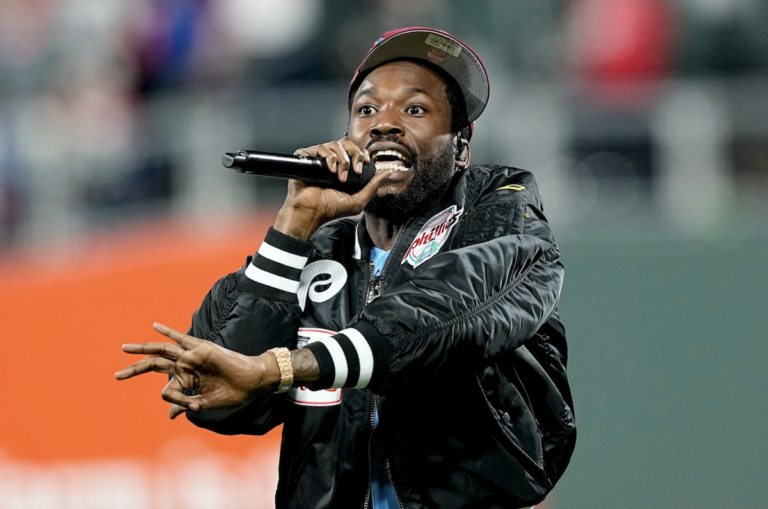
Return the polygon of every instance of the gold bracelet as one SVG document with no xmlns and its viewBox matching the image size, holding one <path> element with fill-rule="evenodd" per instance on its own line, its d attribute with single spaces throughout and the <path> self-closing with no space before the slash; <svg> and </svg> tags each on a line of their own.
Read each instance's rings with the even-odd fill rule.
<svg viewBox="0 0 768 509">
<path fill-rule="evenodd" d="M 277 390 L 274 392 L 277 394 L 286 392 L 293 386 L 294 376 L 290 351 L 285 347 L 269 349 L 268 352 L 273 354 L 277 362 L 280 372 L 280 381 Z"/>
</svg>

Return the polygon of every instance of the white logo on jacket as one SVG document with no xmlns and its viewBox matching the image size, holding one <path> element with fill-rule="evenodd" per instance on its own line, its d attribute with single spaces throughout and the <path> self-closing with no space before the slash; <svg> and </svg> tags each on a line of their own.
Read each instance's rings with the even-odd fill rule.
<svg viewBox="0 0 768 509">
<path fill-rule="evenodd" d="M 404 257 L 401 264 L 409 263 L 413 268 L 417 267 L 439 252 L 440 249 L 447 239 L 454 225 L 458 222 L 459 218 L 463 212 L 463 209 L 457 210 L 456 204 L 439 213 L 430 219 L 419 231 Z"/>
<path fill-rule="evenodd" d="M 320 260 L 309 264 L 302 271 L 300 278 L 300 285 L 297 294 L 300 307 L 303 311 L 305 308 L 307 296 L 313 301 L 319 303 L 327 301 L 340 292 L 347 282 L 348 277 L 347 272 L 343 265 L 338 262 L 330 260 Z M 315 281 L 316 277 L 326 274 L 330 278 L 325 278 Z"/>
</svg>

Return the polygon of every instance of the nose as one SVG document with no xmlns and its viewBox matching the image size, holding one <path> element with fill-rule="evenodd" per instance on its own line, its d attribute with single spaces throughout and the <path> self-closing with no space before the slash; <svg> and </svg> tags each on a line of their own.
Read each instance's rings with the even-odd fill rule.
<svg viewBox="0 0 768 509">
<path fill-rule="evenodd" d="M 378 115 L 375 122 L 373 122 L 370 128 L 370 136 L 378 136 L 395 134 L 400 136 L 404 135 L 404 130 L 403 126 L 395 112 L 387 108 Z"/>
</svg>

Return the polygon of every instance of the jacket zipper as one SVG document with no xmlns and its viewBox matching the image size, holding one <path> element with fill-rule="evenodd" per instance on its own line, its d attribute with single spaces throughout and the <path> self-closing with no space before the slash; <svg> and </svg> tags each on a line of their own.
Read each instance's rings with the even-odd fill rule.
<svg viewBox="0 0 768 509">
<path fill-rule="evenodd" d="M 390 250 L 390 253 L 394 252 L 407 228 L 409 227 L 413 219 L 409 219 L 401 228 L 396 236 L 392 246 Z M 382 269 L 380 276 L 383 277 L 385 272 L 388 267 L 392 257 L 388 257 Z"/>
<path fill-rule="evenodd" d="M 365 305 L 369 304 L 373 299 L 373 294 L 372 294 L 376 277 L 374 273 L 375 269 L 374 263 L 370 261 L 369 266 L 369 277 L 365 297 Z"/>
<path fill-rule="evenodd" d="M 375 418 L 377 409 L 379 405 L 379 396 L 374 394 L 372 408 L 370 416 L 371 427 L 368 444 L 369 476 L 369 482 L 364 505 L 364 509 L 368 509 L 372 496 L 372 477 L 373 473 L 372 456 L 372 441 L 375 424 Z M 385 263 L 379 276 L 380 280 L 379 295 L 383 288 L 383 278 L 386 270 L 391 260 L 391 255 L 397 247 L 402 236 L 412 221 L 410 218 L 400 229 L 397 234 L 390 250 L 390 254 Z M 366 306 L 375 299 L 378 295 L 373 295 L 376 277 L 374 263 L 369 263 L 369 280 L 366 295 Z M 392 485 L 399 507 L 403 509 L 403 505 L 392 480 L 388 457 L 386 460 L 386 468 L 389 481 Z"/>
<path fill-rule="evenodd" d="M 392 486 L 395 497 L 398 503 L 399 509 L 405 509 L 401 501 L 396 488 L 394 484 L 390 468 L 390 463 L 388 457 L 385 460 L 386 469 L 389 481 Z"/>
<path fill-rule="evenodd" d="M 372 498 L 372 450 L 371 450 L 373 430 L 373 426 L 375 426 L 375 413 L 379 408 L 379 395 L 373 395 L 373 407 L 374 411 L 372 414 L 372 431 L 369 440 L 368 448 L 369 456 L 369 487 L 364 508 L 367 509 Z M 405 509 L 401 501 L 394 483 L 391 471 L 389 459 L 385 457 L 385 465 L 388 479 L 391 485 L 400 509 Z"/>
<path fill-rule="evenodd" d="M 373 433 L 375 426 L 375 414 L 378 403 L 378 396 L 373 394 L 372 405 L 372 411 L 370 415 L 371 431 L 369 435 L 368 446 L 369 474 L 368 490 L 367 491 L 364 505 L 364 509 L 367 509 L 371 503 L 372 495 L 372 476 L 373 472 L 372 461 L 372 443 Z"/>
<path fill-rule="evenodd" d="M 370 268 L 368 285 L 366 297 L 366 305 L 369 304 L 378 297 L 383 289 L 383 279 L 392 257 L 388 257 L 382 269 L 381 273 L 377 276 L 374 273 L 374 265 L 371 261 L 369 265 Z M 397 234 L 389 253 L 391 253 L 396 249 L 405 231 L 411 223 L 412 219 L 409 219 L 400 229 Z"/>
</svg>

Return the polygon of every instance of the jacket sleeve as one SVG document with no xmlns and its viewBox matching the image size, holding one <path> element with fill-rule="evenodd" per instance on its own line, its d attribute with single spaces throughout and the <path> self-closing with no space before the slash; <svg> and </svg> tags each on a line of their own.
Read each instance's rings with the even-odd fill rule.
<svg viewBox="0 0 768 509">
<path fill-rule="evenodd" d="M 259 355 L 271 348 L 280 347 L 295 348 L 298 324 L 301 312 L 297 297 L 300 275 L 312 249 L 312 243 L 297 240 L 270 229 L 258 252 L 250 258 L 242 269 L 219 280 L 205 297 L 201 306 L 193 316 L 189 335 L 208 340 L 227 348 L 246 355 Z M 187 417 L 193 424 L 223 434 L 263 434 L 282 423 L 286 394 L 261 396 L 235 409 L 187 412 Z"/>
<path fill-rule="evenodd" d="M 518 183 L 505 188 L 496 178 L 472 208 L 484 218 L 480 223 L 470 221 L 462 237 L 472 239 L 470 244 L 437 255 L 413 271 L 410 278 L 386 290 L 380 297 L 365 308 L 355 323 L 335 336 L 309 344 L 320 365 L 320 378 L 313 388 L 340 387 L 367 387 L 378 393 L 401 387 L 415 387 L 434 376 L 457 369 L 478 371 L 495 357 L 515 349 L 532 336 L 554 311 L 559 299 L 563 275 L 558 249 L 542 214 L 531 175 L 526 174 L 530 180 L 529 189 Z M 476 235 L 473 227 L 485 231 L 494 231 L 492 235 Z M 500 215 L 502 210 L 517 210 L 520 214 Z M 499 225 L 499 215 L 505 216 L 506 225 Z M 495 217 L 487 216 L 489 210 L 494 211 Z"/>
</svg>

